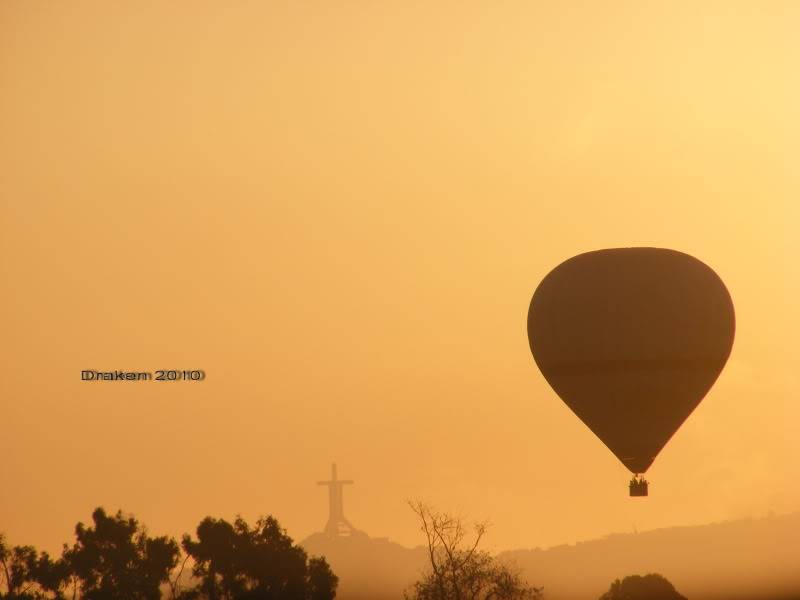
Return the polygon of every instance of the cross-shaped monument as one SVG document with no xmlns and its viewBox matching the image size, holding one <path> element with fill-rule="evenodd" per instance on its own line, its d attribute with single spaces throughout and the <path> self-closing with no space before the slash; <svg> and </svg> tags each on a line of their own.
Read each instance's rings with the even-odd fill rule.
<svg viewBox="0 0 800 600">
<path fill-rule="evenodd" d="M 337 477 L 337 468 L 336 463 L 332 463 L 331 468 L 331 480 L 327 481 L 318 481 L 316 484 L 328 486 L 329 492 L 329 517 L 324 531 L 329 537 L 334 538 L 346 535 L 350 535 L 357 531 L 347 520 L 344 516 L 343 511 L 342 489 L 344 485 L 353 484 L 353 480 L 339 480 Z"/>
</svg>

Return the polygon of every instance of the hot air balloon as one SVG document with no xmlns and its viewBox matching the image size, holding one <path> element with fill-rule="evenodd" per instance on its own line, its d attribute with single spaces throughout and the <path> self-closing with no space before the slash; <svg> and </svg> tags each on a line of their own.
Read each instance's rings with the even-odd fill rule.
<svg viewBox="0 0 800 600">
<path fill-rule="evenodd" d="M 712 387 L 731 353 L 735 328 L 734 308 L 728 290 L 713 270 L 696 258 L 674 250 L 654 248 L 619 248 L 582 253 L 561 263 L 544 278 L 534 292 L 528 314 L 528 337 L 534 360 L 551 387 L 567 405 L 634 475 L 629 487 L 631 496 L 647 496 L 647 482 L 643 476 L 664 446 Z"/>
</svg>

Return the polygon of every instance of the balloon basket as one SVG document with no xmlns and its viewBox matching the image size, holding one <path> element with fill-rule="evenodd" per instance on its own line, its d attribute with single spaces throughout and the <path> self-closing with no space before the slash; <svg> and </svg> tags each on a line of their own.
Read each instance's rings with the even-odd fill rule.
<svg viewBox="0 0 800 600">
<path fill-rule="evenodd" d="M 648 496 L 648 482 L 643 479 L 635 479 L 630 482 L 629 487 L 629 495 L 632 497 L 644 497 Z"/>
</svg>

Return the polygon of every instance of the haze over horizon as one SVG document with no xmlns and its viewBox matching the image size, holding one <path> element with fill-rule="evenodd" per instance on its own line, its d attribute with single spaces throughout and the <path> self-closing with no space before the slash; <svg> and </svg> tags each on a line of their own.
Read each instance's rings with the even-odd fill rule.
<svg viewBox="0 0 800 600">
<path fill-rule="evenodd" d="M 9 2 L 0 3 L 0 180 L 3 361 L 0 528 L 11 542 L 57 551 L 96 505 L 133 512 L 155 534 L 191 532 L 202 517 L 273 514 L 297 541 L 324 527 L 326 492 L 315 485 L 337 461 L 341 477 L 356 480 L 345 492 L 345 512 L 356 528 L 413 547 L 422 542 L 407 497 L 493 522 L 486 542 L 491 550 L 552 546 L 617 533 L 800 511 L 799 451 L 800 271 L 800 169 L 800 39 L 800 4 L 789 2 L 618 3 L 605 5 L 439 3 L 153 2 L 119 5 L 89 0 L 75 3 Z M 717 383 L 653 463 L 647 500 L 627 497 L 628 472 L 555 395 L 533 363 L 526 337 L 526 312 L 535 286 L 558 263 L 583 251 L 624 246 L 668 247 L 696 256 L 718 272 L 733 297 L 738 328 L 731 356 Z M 165 369 L 205 369 L 204 382 L 80 382 L 81 369 Z"/>
</svg>

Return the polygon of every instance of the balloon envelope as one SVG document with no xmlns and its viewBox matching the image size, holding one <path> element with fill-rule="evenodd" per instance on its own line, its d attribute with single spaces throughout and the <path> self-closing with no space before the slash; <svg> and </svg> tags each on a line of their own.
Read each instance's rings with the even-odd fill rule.
<svg viewBox="0 0 800 600">
<path fill-rule="evenodd" d="M 622 248 L 583 253 L 560 264 L 544 278 L 533 295 L 528 316 L 528 336 L 533 357 L 545 378 L 560 397 L 632 473 L 645 473 L 659 452 L 711 388 L 725 364 L 733 344 L 735 320 L 731 298 L 721 279 L 704 263 L 682 252 L 655 248 Z"/>
</svg>

